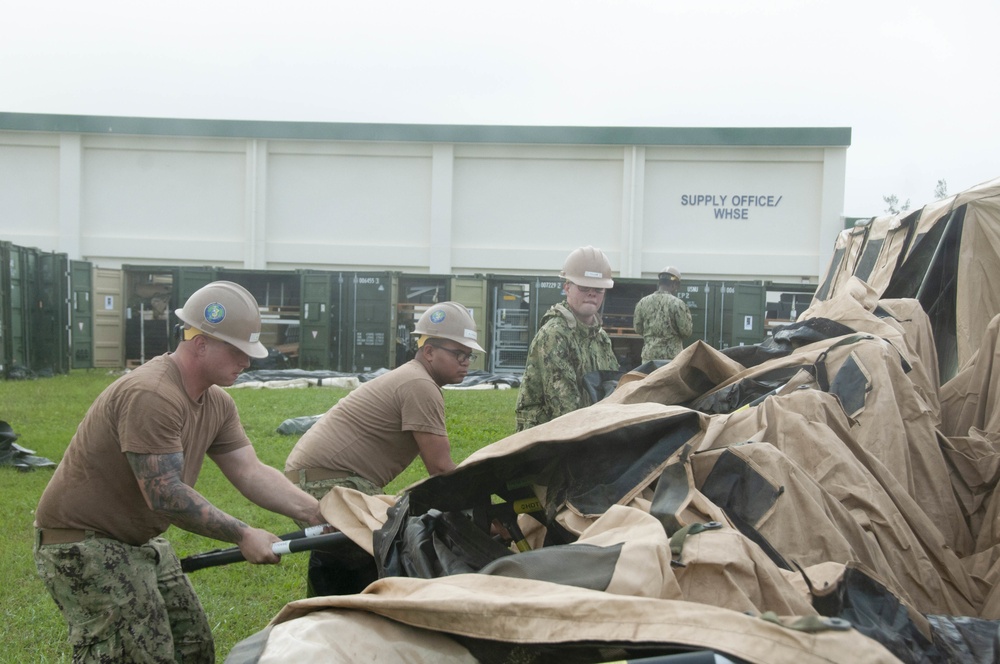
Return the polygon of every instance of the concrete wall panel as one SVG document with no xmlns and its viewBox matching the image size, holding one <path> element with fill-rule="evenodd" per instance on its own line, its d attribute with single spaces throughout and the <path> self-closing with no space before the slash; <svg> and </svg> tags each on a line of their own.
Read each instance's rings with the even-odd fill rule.
<svg viewBox="0 0 1000 664">
<path fill-rule="evenodd" d="M 0 133 L 0 217 L 1 239 L 23 246 L 47 246 L 59 232 L 59 216 L 60 156 L 58 136 L 38 137 L 21 137 Z"/>
<path fill-rule="evenodd" d="M 106 144 L 90 142 L 85 145 L 82 159 L 81 210 L 83 240 L 97 241 L 117 238 L 134 243 L 136 249 L 121 255 L 156 253 L 157 242 L 168 248 L 173 240 L 187 243 L 192 255 L 212 255 L 213 243 L 225 243 L 244 238 L 244 219 L 246 158 L 244 141 L 236 142 L 231 150 L 213 150 L 211 140 L 204 145 L 191 145 L 187 140 L 174 146 L 170 140 L 148 141 L 133 139 Z"/>
<path fill-rule="evenodd" d="M 515 157 L 456 157 L 454 202 L 453 263 L 457 268 L 494 272 L 505 269 L 524 269 L 525 259 L 535 267 L 558 268 L 565 257 L 566 249 L 585 244 L 599 246 L 611 255 L 620 252 L 622 216 L 622 151 L 618 149 L 614 158 L 591 159 Z M 554 263 L 545 257 L 554 246 L 560 256 Z M 520 259 L 509 254 L 525 252 Z"/>
</svg>

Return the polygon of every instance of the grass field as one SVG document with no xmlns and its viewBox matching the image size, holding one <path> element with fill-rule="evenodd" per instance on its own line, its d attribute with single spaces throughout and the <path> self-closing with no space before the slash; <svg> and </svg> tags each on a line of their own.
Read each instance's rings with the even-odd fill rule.
<svg viewBox="0 0 1000 664">
<path fill-rule="evenodd" d="M 0 663 L 71 662 L 64 621 L 35 572 L 32 550 L 34 509 L 53 471 L 47 468 L 21 473 L 10 467 L 0 467 L 3 507 L 0 511 L 0 593 L 5 617 L 0 624 Z M 242 563 L 206 569 L 190 574 L 215 633 L 218 661 L 222 661 L 236 642 L 260 630 L 286 602 L 304 597 L 307 554 L 287 555 L 279 566 L 253 566 Z M 18 444 L 58 463 L 75 430 L 93 399 L 118 376 L 99 370 L 77 370 L 69 374 L 30 381 L 0 381 L 0 420 L 7 421 L 20 436 Z M 297 437 L 277 434 L 274 429 L 286 418 L 323 413 L 347 391 L 328 388 L 299 389 L 232 389 L 244 426 L 263 462 L 281 469 Z M 513 433 L 516 390 L 445 390 L 447 422 L 454 460 L 461 461 L 475 450 Z M 225 479 L 213 463 L 206 462 L 196 488 L 216 505 L 246 522 L 278 534 L 295 530 L 292 521 L 249 504 Z M 230 545 L 172 528 L 166 534 L 180 557 Z M 386 489 L 392 494 L 427 475 L 418 459 Z"/>
</svg>

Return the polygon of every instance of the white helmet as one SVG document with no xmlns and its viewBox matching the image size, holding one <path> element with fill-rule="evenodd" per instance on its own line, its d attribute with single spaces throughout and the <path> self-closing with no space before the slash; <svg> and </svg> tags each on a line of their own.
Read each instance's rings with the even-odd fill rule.
<svg viewBox="0 0 1000 664">
<path fill-rule="evenodd" d="M 590 245 L 576 249 L 569 254 L 560 273 L 561 277 L 581 287 L 598 288 L 612 288 L 614 284 L 609 260 L 603 251 Z"/>
<path fill-rule="evenodd" d="M 215 281 L 204 286 L 192 294 L 181 309 L 176 309 L 175 314 L 187 325 L 213 337 L 231 344 L 251 357 L 260 359 L 268 356 L 268 350 L 259 342 L 261 322 L 258 304 L 252 294 L 239 284 L 227 281 Z"/>
<path fill-rule="evenodd" d="M 659 272 L 658 277 L 660 279 L 681 280 L 681 274 L 677 268 L 672 266 L 665 267 Z"/>
<path fill-rule="evenodd" d="M 452 340 L 475 351 L 483 352 L 483 348 L 477 343 L 477 327 L 467 308 L 458 302 L 448 301 L 433 305 L 424 312 L 415 325 L 414 332 L 421 335 Z"/>
</svg>

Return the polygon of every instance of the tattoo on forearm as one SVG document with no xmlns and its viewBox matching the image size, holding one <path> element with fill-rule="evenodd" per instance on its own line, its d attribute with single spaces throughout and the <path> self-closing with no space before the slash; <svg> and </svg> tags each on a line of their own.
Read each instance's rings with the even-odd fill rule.
<svg viewBox="0 0 1000 664">
<path fill-rule="evenodd" d="M 153 510 L 167 515 L 172 523 L 186 530 L 224 541 L 236 543 L 241 541 L 246 524 L 218 509 L 193 488 L 182 482 L 183 454 L 179 453 L 161 455 L 125 453 L 143 493 L 147 498 Z"/>
</svg>

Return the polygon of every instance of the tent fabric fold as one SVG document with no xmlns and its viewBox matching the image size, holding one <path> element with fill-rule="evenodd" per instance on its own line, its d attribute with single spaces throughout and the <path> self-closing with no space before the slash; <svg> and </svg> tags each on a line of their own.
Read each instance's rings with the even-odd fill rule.
<svg viewBox="0 0 1000 664">
<path fill-rule="evenodd" d="M 496 442 L 474 453 L 453 471 L 415 483 L 399 496 L 368 497 L 347 489 L 336 489 L 321 502 L 324 516 L 376 559 L 382 577 L 359 594 L 292 601 L 246 647 L 263 661 L 295 657 L 303 661 L 351 661 L 360 651 L 392 660 L 439 647 L 442 661 L 592 661 L 707 649 L 747 662 L 940 662 L 995 661 L 1000 610 L 1000 496 L 1000 409 L 995 407 L 1000 387 L 1000 316 L 979 336 L 980 346 L 951 380 L 939 387 L 938 358 L 930 320 L 915 298 L 879 299 L 875 289 L 847 274 L 832 298 L 814 303 L 804 322 L 762 351 L 728 354 L 696 342 L 668 363 L 624 375 L 614 392 L 596 404 Z M 873 273 L 893 260 L 884 254 L 886 243 L 902 244 L 888 223 L 879 252 L 863 256 Z M 227 661 L 251 661 L 245 651 Z"/>
</svg>

